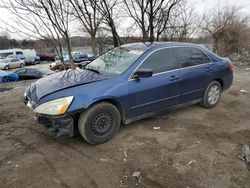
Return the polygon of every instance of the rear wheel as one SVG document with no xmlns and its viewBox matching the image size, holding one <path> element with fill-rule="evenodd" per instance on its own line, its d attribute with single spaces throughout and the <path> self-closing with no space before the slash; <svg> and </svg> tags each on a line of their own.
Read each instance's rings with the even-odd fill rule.
<svg viewBox="0 0 250 188">
<path fill-rule="evenodd" d="M 114 135 L 118 132 L 121 122 L 121 118 L 119 110 L 113 105 L 109 103 L 105 102 L 101 102 L 91 107 L 86 111 L 80 115 L 80 117 L 78 121 L 78 128 L 81 135 L 86 141 L 92 144 L 100 144 L 108 141 L 113 138 Z"/>
<path fill-rule="evenodd" d="M 204 97 L 203 98 L 200 104 L 202 104 L 200 105 L 206 108 L 211 108 L 215 107 L 218 103 L 220 99 L 221 95 L 221 91 L 222 91 L 220 83 L 218 81 L 214 81 L 210 83 L 207 87 L 205 91 Z"/>
<path fill-rule="evenodd" d="M 20 63 L 20 68 L 24 67 L 24 66 L 23 62 L 21 65 Z"/>
<path fill-rule="evenodd" d="M 6 70 L 9 70 L 10 69 L 9 65 L 7 65 L 3 68 Z"/>
</svg>

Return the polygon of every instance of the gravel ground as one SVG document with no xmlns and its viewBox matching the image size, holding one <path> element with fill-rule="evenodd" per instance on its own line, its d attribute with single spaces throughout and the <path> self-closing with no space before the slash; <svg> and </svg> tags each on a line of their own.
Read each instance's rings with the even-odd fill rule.
<svg viewBox="0 0 250 188">
<path fill-rule="evenodd" d="M 211 187 L 250 188 L 250 174 L 243 161 L 237 158 L 243 144 L 250 145 L 250 69 L 238 68 L 235 75 L 234 86 L 223 94 L 220 104 L 215 108 L 210 110 L 204 109 L 196 105 L 177 110 L 170 113 L 136 122 L 126 126 L 122 126 L 116 137 L 108 143 L 96 146 L 88 145 L 80 136 L 73 138 L 57 138 L 34 120 L 32 112 L 22 103 L 23 91 L 30 81 L 2 84 L 0 88 L 11 89 L 0 94 L 0 187 L 23 187 L 27 188 L 32 187 L 91 187 L 95 188 L 140 187 L 179 187 L 188 188 L 202 187 L 206 188 Z M 155 131 L 154 127 L 161 127 Z M 243 92 L 239 90 L 245 90 L 249 92 Z"/>
</svg>

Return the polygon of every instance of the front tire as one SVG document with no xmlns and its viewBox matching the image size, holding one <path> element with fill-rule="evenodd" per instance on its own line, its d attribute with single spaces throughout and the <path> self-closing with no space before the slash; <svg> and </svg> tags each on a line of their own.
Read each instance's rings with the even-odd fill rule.
<svg viewBox="0 0 250 188">
<path fill-rule="evenodd" d="M 24 67 L 24 66 L 23 62 L 21 65 L 20 63 L 20 68 Z"/>
<path fill-rule="evenodd" d="M 80 115 L 78 122 L 78 126 L 79 132 L 84 139 L 89 143 L 94 144 L 101 144 L 110 140 L 111 140 L 118 131 L 121 123 L 121 116 L 119 110 L 113 105 L 107 102 L 101 102 L 91 107 L 86 111 Z"/>
<path fill-rule="evenodd" d="M 211 108 L 215 107 L 218 103 L 220 99 L 222 90 L 221 85 L 218 81 L 212 81 L 207 87 L 205 91 L 204 97 L 203 98 L 200 104 L 205 108 Z"/>
</svg>

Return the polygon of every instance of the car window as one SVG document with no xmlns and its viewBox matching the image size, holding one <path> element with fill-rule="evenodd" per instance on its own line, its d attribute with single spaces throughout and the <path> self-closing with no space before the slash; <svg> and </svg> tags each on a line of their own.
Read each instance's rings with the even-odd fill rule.
<svg viewBox="0 0 250 188">
<path fill-rule="evenodd" d="M 19 60 L 15 59 L 12 59 L 11 62 L 17 62 Z"/>
<path fill-rule="evenodd" d="M 31 75 L 37 75 L 38 73 L 38 71 L 33 69 L 27 69 L 26 74 Z"/>
<path fill-rule="evenodd" d="M 16 55 L 23 55 L 23 52 L 19 51 L 18 52 L 17 50 Z"/>
<path fill-rule="evenodd" d="M 208 63 L 212 62 L 211 61 L 205 53 L 201 50 L 197 48 L 189 47 L 178 47 L 177 49 L 176 47 L 177 53 L 177 55 L 178 61 L 181 67 L 187 67 L 204 64 Z"/>
<path fill-rule="evenodd" d="M 174 50 L 173 48 L 168 48 L 164 49 L 158 50 L 150 55 L 142 64 L 139 68 L 140 69 L 152 69 L 154 74 L 155 74 L 167 71 L 173 70 L 178 68 L 178 66 L 176 62 Z"/>
<path fill-rule="evenodd" d="M 16 71 L 16 73 L 24 75 L 26 70 L 24 69 L 20 69 Z"/>
</svg>

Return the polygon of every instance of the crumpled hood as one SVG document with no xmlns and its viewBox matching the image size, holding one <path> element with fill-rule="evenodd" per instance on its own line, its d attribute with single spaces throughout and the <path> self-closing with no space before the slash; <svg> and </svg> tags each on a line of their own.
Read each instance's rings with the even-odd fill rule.
<svg viewBox="0 0 250 188">
<path fill-rule="evenodd" d="M 53 74 L 44 78 L 40 79 L 36 82 L 31 84 L 27 92 L 27 96 L 33 103 L 38 101 L 38 100 L 44 96 L 54 92 L 74 86 L 78 85 L 85 84 L 102 80 L 109 78 L 91 71 L 79 69 L 71 69 L 69 70 Z"/>
</svg>

